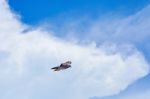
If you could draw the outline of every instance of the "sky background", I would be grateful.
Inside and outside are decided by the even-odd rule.
[[[75,17],[73,18],[80,17],[81,17],[89,15],[92,18],[97,18],[104,15],[105,14],[110,13],[119,14],[122,16],[128,16],[133,14],[137,12],[149,4],[149,0],[109,0],[92,0],[94,1],[88,0],[43,0],[39,0],[35,2],[34,0],[21,0],[23,1],[17,0],[9,0],[9,3],[12,9],[21,15],[21,17],[22,21],[28,24],[37,24],[37,23],[46,19],[51,20],[53,19],[58,20],[57,18],[61,18],[59,20],[65,19],[63,18],[67,16],[70,17]],[[59,16],[63,16],[64,17],[59,17]]]
[[[49,99],[150,99],[150,77],[149,72],[150,54],[149,49],[150,51],[150,0],[37,0],[39,1],[31,0],[0,0],[0,76],[0,99],[42,99],[40,98]],[[56,66],[68,60],[71,60],[73,64],[71,69],[59,72],[54,72],[50,70],[51,67]]]

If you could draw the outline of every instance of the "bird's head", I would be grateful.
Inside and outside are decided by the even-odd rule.
[[[69,64],[73,63],[70,61],[65,62],[68,64]]]

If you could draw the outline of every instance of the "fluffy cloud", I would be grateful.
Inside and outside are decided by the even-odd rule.
[[[55,37],[48,32],[42,30],[38,28],[30,31],[30,30],[24,34],[21,32],[25,27],[23,23],[19,22],[18,18],[15,14],[11,12],[5,0],[0,0],[0,20],[2,24],[0,24],[0,82],[0,88],[1,86],[0,97],[2,99],[21,99],[39,99],[43,98],[48,99],[48,98],[57,99],[86,99],[93,96],[104,96],[116,94],[128,87],[128,86],[138,79],[146,75],[149,71],[149,65],[146,61],[143,55],[137,49],[130,45],[124,45],[120,46],[113,44],[104,44],[98,47],[94,46],[96,44],[90,44],[86,46],[66,41],[59,38]],[[67,60],[71,60],[73,63],[71,69],[65,71],[59,72],[52,72],[49,68],[53,67]]]

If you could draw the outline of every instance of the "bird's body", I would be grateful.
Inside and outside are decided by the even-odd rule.
[[[61,65],[56,67],[50,68],[53,69],[54,71],[58,71],[66,69],[71,67],[71,61],[68,61],[64,63],[59,64]]]

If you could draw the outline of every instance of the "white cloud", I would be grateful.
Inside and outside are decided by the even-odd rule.
[[[0,18],[0,22],[3,24],[0,24],[0,55],[3,55],[0,58],[0,86],[2,90],[0,96],[1,99],[21,99],[42,99],[40,98],[49,99],[49,98],[56,99],[86,99],[93,96],[104,96],[116,94],[128,87],[128,86],[138,79],[146,75],[149,71],[149,65],[146,61],[143,56],[139,51],[132,47],[128,46],[111,44],[108,46],[105,44],[101,46],[97,47],[91,45],[83,46],[66,41],[55,37],[44,31],[40,29],[36,29],[28,32],[25,35],[20,32],[25,28],[22,24],[10,10],[7,4],[4,0],[0,0]],[[71,69],[64,71],[55,73],[48,69],[52,67],[67,60],[71,60],[73,63]],[[110,48],[110,50],[106,50],[106,48]],[[126,48],[122,51],[121,48]]]

